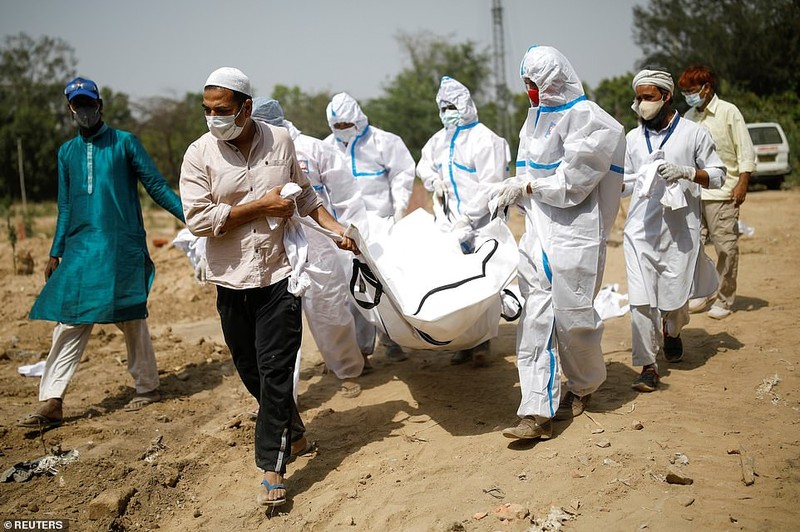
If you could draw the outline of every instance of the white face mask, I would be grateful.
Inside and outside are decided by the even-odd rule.
[[[455,128],[458,125],[461,118],[458,110],[448,109],[440,112],[440,118],[444,127],[447,129]]]
[[[349,144],[357,135],[357,131],[354,125],[350,127],[345,129],[333,129],[335,138],[345,144]]]
[[[631,107],[633,111],[637,113],[643,120],[649,120],[656,116],[663,106],[664,104],[664,99],[656,101],[644,101],[640,102],[634,101]]]
[[[207,127],[213,136],[218,139],[227,141],[236,139],[242,132],[245,126],[238,126],[235,122],[244,107],[243,105],[235,115],[221,116],[206,116]]]

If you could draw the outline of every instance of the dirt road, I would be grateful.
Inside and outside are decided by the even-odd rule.
[[[235,374],[216,322],[213,287],[197,285],[184,254],[168,246],[151,249],[158,270],[149,305],[165,400],[133,413],[121,409],[132,394],[122,334],[112,326],[97,326],[65,401],[66,425],[42,434],[18,428],[13,423],[36,407],[38,379],[19,376],[16,367],[38,361],[48,351],[52,324],[28,321],[26,315],[43,282],[41,272],[48,253],[52,219],[37,220],[38,236],[20,243],[36,260],[35,276],[12,275],[9,242],[0,241],[0,410],[0,470],[45,455],[53,446],[79,450],[79,458],[53,475],[0,486],[0,518],[71,519],[73,530],[516,530],[524,530],[560,514],[565,530],[798,530],[800,493],[800,333],[800,191],[751,192],[741,219],[756,232],[743,240],[736,314],[721,322],[696,314],[684,334],[686,359],[666,370],[661,391],[640,395],[629,387],[636,374],[630,364],[630,318],[608,320],[603,344],[609,380],[594,396],[588,414],[556,425],[556,438],[539,444],[511,445],[497,431],[514,422],[519,395],[514,352],[515,323],[501,325],[501,336],[493,342],[491,367],[450,366],[448,353],[413,352],[406,362],[391,363],[379,352],[373,356],[376,371],[360,379],[363,393],[354,400],[341,396],[337,379],[324,372],[310,336],[304,344],[300,406],[317,451],[290,464],[287,481],[291,501],[270,517],[254,503],[260,476],[253,463],[253,403]],[[615,232],[605,279],[626,289],[620,232]],[[177,228],[154,210],[147,215],[148,239],[172,238]],[[694,482],[677,486],[663,481],[670,470]],[[742,481],[751,462],[755,473],[751,486]]]

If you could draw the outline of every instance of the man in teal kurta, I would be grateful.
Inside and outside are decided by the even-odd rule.
[[[148,294],[154,277],[154,266],[148,254],[138,189],[139,181],[153,200],[180,220],[184,220],[180,198],[170,188],[137,138],[131,133],[109,127],[102,121],[102,102],[96,83],[77,77],[64,88],[69,107],[79,127],[80,134],[60,147],[58,155],[59,184],[57,225],[45,273],[46,283],[29,314],[31,319],[58,321],[40,387],[39,400],[46,402],[38,411],[20,422],[25,426],[58,425],[63,417],[62,402],[68,384],[77,367],[95,323],[114,323],[124,332],[128,352],[128,368],[135,381],[136,392],[127,409],[134,410],[159,399],[157,366],[150,336],[146,323]]]

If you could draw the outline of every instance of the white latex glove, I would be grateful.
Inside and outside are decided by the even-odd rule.
[[[463,214],[459,218],[453,225],[451,231],[457,238],[464,253],[470,253],[474,251],[474,239],[475,235],[472,228],[470,216]]]
[[[394,213],[393,217],[395,222],[397,222],[401,220],[404,216],[404,209],[402,208],[397,208]]]
[[[522,181],[506,180],[498,189],[495,195],[497,201],[496,212],[502,212],[510,206],[515,204],[522,198],[532,195],[538,187],[536,181]],[[528,187],[529,185],[532,193],[528,194]]]
[[[682,166],[667,162],[665,162],[658,166],[658,173],[661,177],[670,182],[676,181],[680,179],[686,179],[690,181],[694,181],[696,172],[694,167]]]
[[[468,232],[472,230],[471,221],[470,217],[464,213],[452,226],[451,232],[458,234],[460,234],[464,232]]]

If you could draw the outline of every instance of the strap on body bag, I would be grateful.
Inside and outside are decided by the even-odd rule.
[[[380,302],[383,292],[383,287],[368,265],[356,259],[353,259],[353,272],[350,282],[350,291],[356,303],[362,308],[369,310],[375,308]],[[374,290],[374,294],[371,301],[364,299],[359,299],[369,295],[367,285],[372,286]],[[355,289],[358,284],[358,290]]]

